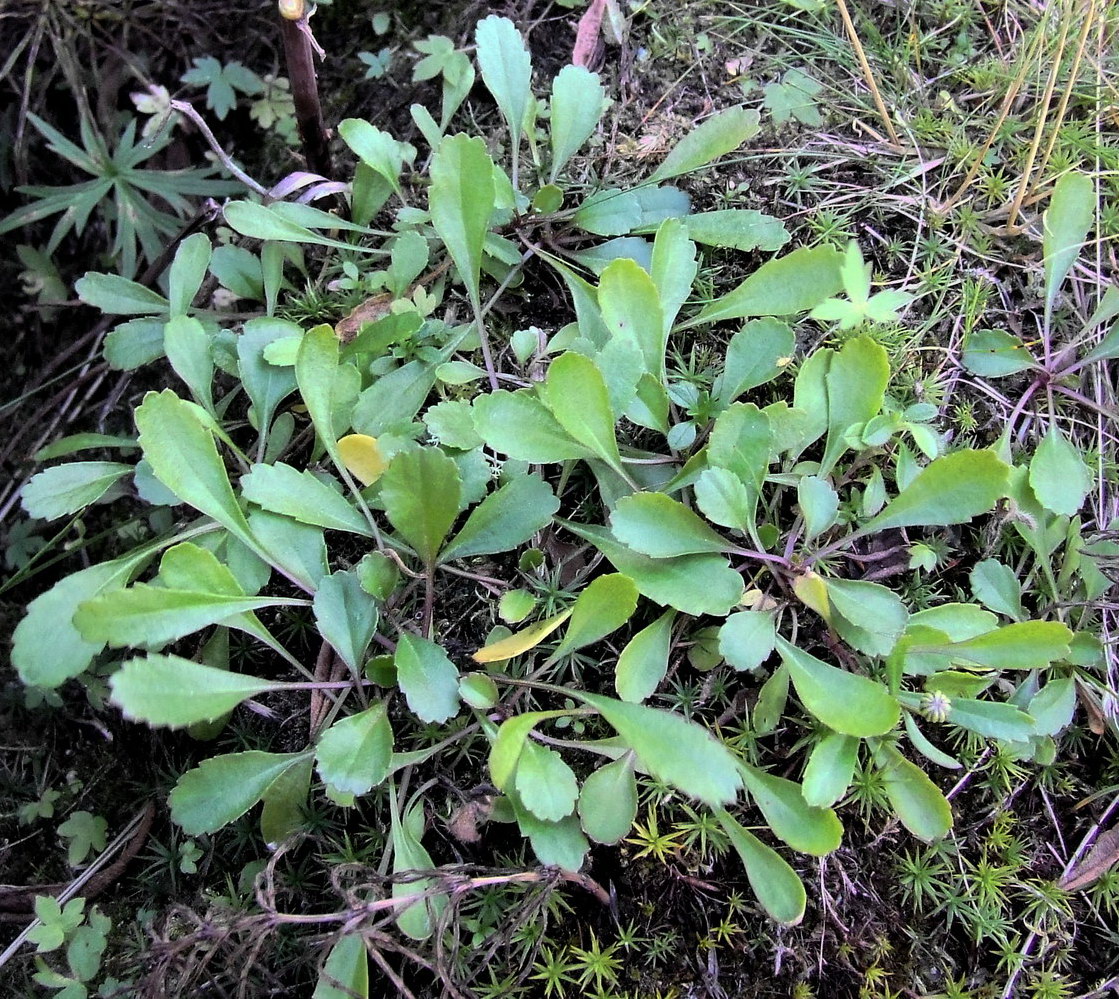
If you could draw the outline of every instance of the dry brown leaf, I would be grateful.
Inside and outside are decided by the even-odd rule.
[[[1100,835],[1085,857],[1062,878],[1058,886],[1067,891],[1077,891],[1089,886],[1097,880],[1113,865],[1119,860],[1119,824]]]
[[[572,56],[572,64],[592,69],[599,46],[599,39],[606,0],[593,0],[579,20]]]

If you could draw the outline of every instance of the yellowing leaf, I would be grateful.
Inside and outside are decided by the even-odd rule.
[[[827,586],[823,578],[811,570],[794,580],[793,588],[798,599],[809,608],[815,611],[826,620],[830,620],[830,607]]]
[[[521,654],[535,647],[567,620],[571,613],[570,609],[534,624],[512,635],[484,647],[473,654],[472,658],[479,663],[499,662]]]
[[[338,452],[347,470],[366,487],[378,480],[386,468],[388,463],[380,450],[377,438],[364,434],[351,434],[341,438],[337,443]]]

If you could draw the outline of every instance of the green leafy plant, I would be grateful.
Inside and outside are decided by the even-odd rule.
[[[118,261],[121,275],[133,277],[140,259],[155,260],[166,245],[166,238],[180,230],[182,218],[190,211],[190,197],[220,197],[241,192],[240,184],[212,178],[213,169],[153,170],[140,165],[164,149],[173,139],[169,133],[149,139],[138,139],[136,119],[129,120],[112,148],[84,114],[80,119],[81,147],[65,137],[58,130],[32,113],[27,119],[47,141],[49,151],[91,177],[81,183],[58,187],[35,185],[18,189],[35,201],[0,220],[0,235],[60,214],[44,250],[50,256],[70,232],[81,234],[96,209],[113,231],[109,253]],[[168,206],[175,214],[156,208],[149,199],[153,195]]]
[[[767,260],[730,291],[692,303],[701,245],[776,252],[789,238],[780,222],[747,208],[695,213],[675,179],[702,169],[757,134],[758,114],[731,107],[699,123],[638,186],[588,190],[565,169],[599,124],[606,96],[595,74],[569,65],[554,78],[547,106],[533,93],[530,54],[510,21],[489,16],[476,32],[477,67],[507,127],[506,159],[497,164],[480,135],[446,134],[473,71],[462,52],[430,38],[416,72],[444,78],[443,119],[412,109],[431,154],[426,179],[411,174],[418,151],[364,120],[345,119],[338,132],[357,157],[348,221],[303,203],[232,201],[223,211],[229,228],[262,248],[211,248],[205,235],[182,243],[163,297],[113,275],[86,275],[81,297],[111,313],[146,316],[142,330],[116,331],[136,365],[165,355],[180,385],[147,394],[135,411],[141,462],[67,462],[39,473],[23,495],[28,513],[46,519],[73,514],[121,489],[180,511],[176,530],[66,577],[33,602],[16,631],[12,659],[25,684],[52,689],[131,649],[109,678],[112,702],[129,718],[155,726],[217,728],[243,704],[304,695],[315,719],[305,746],[215,754],[181,776],[170,796],[172,816],[188,837],[214,833],[258,806],[261,839],[275,845],[300,831],[312,785],[341,808],[379,794],[391,890],[377,902],[414,941],[440,933],[453,895],[461,891],[424,845],[429,802],[415,776],[447,753],[476,752],[496,804],[477,820],[512,823],[539,864],[577,872],[593,843],[628,841],[661,860],[679,847],[732,852],[766,913],[789,926],[803,919],[807,894],[793,865],[771,843],[818,858],[843,842],[837,805],[869,787],[920,841],[943,839],[954,821],[947,797],[911,756],[950,771],[962,766],[941,744],[961,729],[1024,760],[1050,759],[1099,651],[1087,614],[1025,605],[1010,567],[987,558],[970,569],[974,599],[921,605],[873,574],[872,541],[893,538],[935,550],[945,532],[1014,504],[1040,563],[1050,566],[1055,514],[1067,533],[1084,496],[1057,481],[1072,462],[1059,439],[1042,445],[1026,466],[1009,446],[947,448],[928,405],[900,406],[888,351],[866,334],[797,358],[795,322],[807,313],[850,327],[894,319],[908,295],[869,293],[870,277],[858,248],[804,247]],[[813,733],[798,746],[800,781],[768,771],[766,755],[729,744],[712,720],[652,704],[685,644],[694,664],[753,694],[746,744],[795,719]],[[550,268],[569,293],[575,321],[551,334],[504,329],[492,306],[535,261]],[[306,328],[278,317],[285,273],[312,253],[345,292],[375,293],[336,324]],[[496,590],[492,613],[519,627],[449,642],[441,604],[448,581],[467,579]],[[612,985],[621,958],[592,941],[542,964],[545,987]],[[265,308],[236,332],[192,306],[207,270]],[[333,943],[316,994],[368,988],[364,942],[356,931]],[[682,333],[737,326],[704,375],[674,367],[670,346]],[[637,827],[639,775],[689,800],[687,821],[661,831],[653,807]],[[523,599],[551,571],[559,539],[580,553],[561,599]],[[243,633],[270,653],[259,669],[247,672],[213,636]],[[307,616],[320,647],[291,648],[272,623],[285,612]],[[1081,544],[1065,584],[1090,581],[1097,556]],[[518,566],[496,585],[477,559]],[[470,320],[458,321],[453,285],[462,286]]]

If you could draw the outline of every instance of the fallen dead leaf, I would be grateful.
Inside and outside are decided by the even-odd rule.
[[[1119,860],[1119,824],[1100,835],[1088,853],[1059,881],[1058,886],[1066,891],[1077,891],[1089,886],[1096,881]]]

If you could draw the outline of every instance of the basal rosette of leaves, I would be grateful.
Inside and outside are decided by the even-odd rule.
[[[940,744],[949,725],[1001,742],[1024,760],[1049,760],[1101,653],[1088,611],[1069,607],[1038,620],[1025,609],[1019,576],[996,558],[978,559],[969,576],[973,598],[918,609],[874,573],[866,542],[888,538],[904,549],[926,535],[1000,511],[1044,568],[1079,529],[1067,450],[1048,438],[1025,466],[1005,439],[991,449],[947,449],[927,407],[895,404],[888,353],[865,333],[798,359],[794,321],[856,284],[871,303],[858,251],[805,247],[768,260],[729,293],[692,306],[700,244],[777,251],[787,238],[779,222],[746,210],[690,214],[687,194],[668,182],[735,150],[756,131],[756,117],[738,108],[716,114],[683,138],[642,186],[582,192],[564,170],[597,127],[607,101],[595,74],[568,66],[553,80],[547,106],[533,94],[529,54],[510,21],[490,16],[477,27],[478,69],[508,127],[509,167],[495,163],[481,137],[451,134],[420,106],[412,112],[432,152],[425,200],[405,171],[418,152],[365,121],[345,120],[338,131],[357,156],[348,221],[305,204],[230,202],[224,218],[259,251],[192,235],[179,248],[162,295],[113,275],[89,274],[78,285],[84,301],[132,319],[112,333],[106,354],[124,368],[165,356],[181,384],[146,396],[135,412],[140,462],[74,461],[46,469],[27,486],[23,503],[35,517],[65,517],[126,491],[178,512],[177,531],[67,577],[33,602],[16,632],[12,659],[26,684],[53,688],[109,660],[111,699],[127,717],[158,727],[215,726],[246,701],[298,690],[321,703],[313,738],[297,753],[251,751],[213,756],[181,777],[170,798],[172,817],[190,836],[217,831],[259,804],[262,838],[273,844],[298,831],[307,795],[322,793],[340,806],[387,784],[394,872],[429,871],[423,796],[405,797],[403,776],[472,740],[489,744],[486,780],[501,792],[491,820],[515,823],[540,863],[577,871],[593,843],[619,843],[635,820],[638,775],[653,777],[714,812],[765,911],[788,925],[801,920],[807,896],[795,870],[766,839],[817,857],[837,849],[844,833],[837,812],[859,762],[878,771],[895,814],[914,836],[933,841],[951,829],[951,806],[921,765],[961,767]],[[510,590],[539,563],[545,536],[585,547],[588,568],[574,575],[570,605],[494,635],[468,659],[445,649],[435,628],[442,584],[481,557],[504,556]],[[679,651],[704,633],[750,694],[750,731],[765,737],[790,716],[808,717],[813,731],[799,783],[748,762],[707,725],[655,705]],[[350,335],[277,317],[288,273],[305,269],[314,252],[381,303]],[[516,284],[532,255],[554,268],[569,292],[577,321],[548,337],[525,330],[497,342],[490,300]],[[709,391],[674,376],[667,356],[681,332],[735,323]],[[259,612],[302,607],[343,670],[329,680],[283,646]],[[235,663],[177,642],[227,629],[243,632],[272,652],[270,676],[247,675]],[[434,933],[441,910],[436,879],[396,884],[401,931],[420,940]],[[233,330],[193,302],[207,274],[265,311]],[[1081,544],[1062,575],[1063,592],[1094,599],[1103,580],[1091,551]],[[421,724],[440,733],[426,748],[401,751],[396,733]],[[571,654],[594,657],[603,683],[578,682]],[[449,274],[465,289],[470,321],[453,320]],[[344,939],[326,965],[357,969]],[[821,315],[845,322],[852,311],[828,305]],[[554,723],[578,717],[585,735]]]

